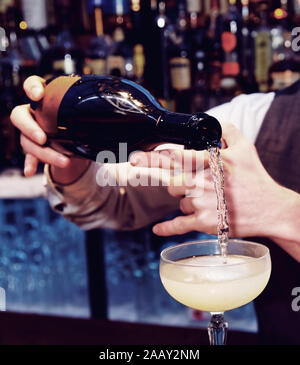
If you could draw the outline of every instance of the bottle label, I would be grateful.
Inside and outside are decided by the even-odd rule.
[[[130,2],[126,0],[112,0],[108,1],[102,1],[103,4],[102,4],[104,12],[104,13],[109,14],[114,14],[121,15],[130,13]]]
[[[124,76],[125,74],[125,61],[123,57],[122,56],[118,56],[110,55],[107,59],[107,70],[109,74],[115,69],[119,70],[121,75]]]
[[[222,65],[222,74],[226,76],[229,75],[235,76],[239,74],[240,70],[240,67],[238,62],[224,62]]]
[[[113,35],[113,40],[116,42],[123,42],[125,39],[125,35],[123,29],[121,27],[117,27],[114,32]]]
[[[190,13],[194,12],[199,13],[200,13],[202,9],[202,5],[201,1],[197,0],[187,0],[187,11]]]
[[[40,1],[32,0],[22,0],[24,19],[29,27],[27,28],[38,30],[42,29],[47,27],[47,17],[46,4],[46,0],[38,0]]]
[[[170,59],[170,68],[171,80],[171,84],[173,88],[180,91],[189,89],[191,86],[191,65],[189,59],[185,58],[177,57]]]
[[[70,75],[76,72],[75,62],[74,61],[71,57],[70,55],[66,55],[65,59],[61,60],[55,60],[53,63],[53,69],[59,71],[63,71],[65,74]]]
[[[271,62],[271,51],[270,36],[269,32],[260,32],[256,34],[255,41],[255,73],[256,79],[258,83],[264,85],[262,91],[266,89],[265,85],[268,81],[269,74],[268,73]]]
[[[89,68],[91,73],[95,75],[102,75],[106,73],[106,61],[103,59],[90,59],[86,60],[86,63]]]
[[[0,3],[0,11],[1,13],[5,13],[7,10],[7,9],[11,4],[10,5],[11,1],[12,0],[1,0]]]
[[[295,14],[299,16],[300,14],[300,4],[299,0],[293,0],[293,5]]]
[[[223,14],[227,14],[228,12],[229,5],[228,0],[220,0],[220,13]]]
[[[221,36],[222,47],[225,52],[230,52],[234,50],[236,48],[237,44],[237,40],[236,35],[230,32],[223,32]]]
[[[134,54],[133,61],[134,73],[137,78],[141,78],[142,77],[144,73],[145,63],[145,58],[142,45],[136,45],[134,48]]]

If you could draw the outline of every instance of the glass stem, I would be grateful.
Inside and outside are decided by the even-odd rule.
[[[226,341],[228,324],[224,319],[224,313],[211,313],[211,318],[210,322],[208,326],[208,333],[209,337],[210,345],[225,345]]]

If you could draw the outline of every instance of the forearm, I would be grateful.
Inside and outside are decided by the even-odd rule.
[[[92,162],[84,159],[75,158],[71,158],[69,165],[65,168],[60,168],[54,165],[50,167],[51,176],[53,180],[53,182],[57,183],[57,184],[68,185],[72,184],[82,176],[87,170],[91,163]]]
[[[300,221],[300,194],[286,188],[280,187],[280,194],[278,194],[278,198],[277,211],[274,217],[273,227],[268,227],[272,230],[268,236],[273,240],[283,249],[288,253],[295,259],[300,263],[300,237],[299,233]]]
[[[51,177],[47,168],[46,169],[48,197],[52,208],[74,223],[86,230],[103,227],[121,230],[134,230],[148,225],[155,221],[163,218],[169,213],[179,209],[179,201],[168,194],[166,188],[162,187],[136,186],[138,187],[131,186],[130,183],[125,186],[100,186],[99,179],[102,174],[100,169],[101,165],[92,163],[83,174],[83,175],[72,184],[59,184],[56,180],[62,181],[59,176]],[[126,165],[122,168],[115,165],[107,168],[107,172],[112,175],[111,183],[115,174],[130,175],[131,167],[127,167],[130,171],[126,172]],[[65,176],[62,182],[66,182]]]

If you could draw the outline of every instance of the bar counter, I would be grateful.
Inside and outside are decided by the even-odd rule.
[[[10,313],[1,312],[0,315],[0,345],[208,345],[208,336],[206,330],[194,328],[165,326],[148,324],[142,324],[93,319],[79,319],[47,316]],[[232,332],[229,327],[227,345],[254,345],[258,343],[258,338],[257,334],[233,331]]]

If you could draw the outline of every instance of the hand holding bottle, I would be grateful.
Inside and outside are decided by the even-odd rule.
[[[300,207],[300,195],[293,191],[282,187],[273,180],[262,165],[254,145],[245,138],[236,127],[228,123],[222,124],[224,142],[226,147],[221,152],[225,176],[225,192],[229,218],[230,233],[231,237],[263,236],[271,238],[284,248],[290,254],[298,260],[300,259],[300,246],[295,244],[296,231]],[[193,231],[198,231],[216,235],[217,220],[216,203],[216,194],[209,168],[205,168],[200,172],[204,181],[202,196],[196,197],[185,196],[187,188],[184,184],[180,186],[169,186],[168,190],[171,195],[180,199],[180,207],[185,216],[179,216],[172,220],[154,225],[153,232],[161,236],[178,235]],[[148,158],[138,158],[138,155],[132,156],[133,165],[150,167],[149,161],[159,160],[159,155],[164,152],[148,152]],[[203,154],[203,151],[192,153],[188,151],[182,151],[183,155],[188,154],[186,161],[190,158],[194,160],[198,154]],[[151,153],[157,154],[156,159],[150,158]],[[175,166],[174,161],[170,166]]]
[[[80,176],[84,170],[89,165],[88,161],[83,160],[76,158],[71,159],[46,146],[47,138],[46,134],[39,126],[33,118],[30,111],[30,104],[26,105],[21,105],[14,108],[11,114],[11,120],[15,127],[19,129],[21,133],[21,145],[26,155],[24,169],[24,173],[26,177],[31,177],[36,173],[39,161],[51,165],[52,169],[51,168],[52,175],[55,181],[65,184],[70,183]],[[24,82],[24,89],[28,97],[34,101],[38,101],[42,99],[44,95],[45,80],[37,76],[31,76]]]

